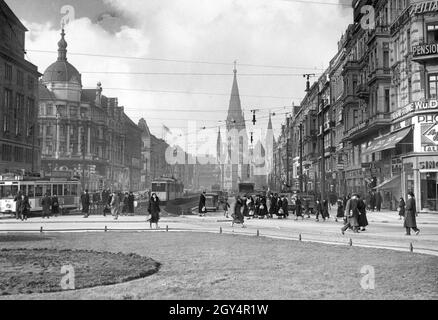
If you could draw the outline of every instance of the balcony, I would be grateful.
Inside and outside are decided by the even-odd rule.
[[[430,44],[423,44],[417,45],[412,47],[412,60],[415,61],[419,62],[436,61],[438,60],[438,43],[434,43]]]
[[[357,71],[358,72],[361,68],[359,61],[355,60],[350,60],[345,63],[342,73],[342,75],[344,75],[349,72],[353,71]]]
[[[390,35],[390,30],[389,26],[376,26],[376,28],[371,30],[369,30],[368,35],[367,44],[368,44],[374,39],[377,37],[389,37]]]
[[[359,98],[364,99],[368,99],[369,95],[369,86],[366,84],[359,84],[356,89],[356,94]]]
[[[383,82],[391,83],[391,75],[390,68],[386,68],[380,67],[372,71],[368,76],[368,86],[372,83],[379,80]]]

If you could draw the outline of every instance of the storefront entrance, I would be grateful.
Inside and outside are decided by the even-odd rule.
[[[438,211],[438,190],[437,186],[438,180],[437,182],[438,172],[420,172],[420,182],[421,204],[421,211]]]

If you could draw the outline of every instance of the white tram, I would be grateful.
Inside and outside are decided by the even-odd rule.
[[[156,192],[157,197],[163,202],[180,198],[182,198],[184,193],[184,187],[183,183],[173,178],[159,178],[152,181],[152,185],[151,194]]]
[[[60,206],[63,210],[70,210],[79,208],[81,189],[79,180],[63,178],[31,178],[19,176],[0,176],[0,213],[3,214],[14,213],[16,209],[15,197],[19,191],[28,196],[31,207],[31,212],[35,212],[42,211],[41,200],[47,191],[50,196],[57,195]]]

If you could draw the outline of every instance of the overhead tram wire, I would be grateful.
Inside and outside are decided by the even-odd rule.
[[[118,59],[139,60],[147,61],[164,62],[170,62],[179,63],[196,64],[219,65],[230,66],[230,63],[224,62],[207,61],[197,60],[170,59],[166,58],[153,58],[139,57],[129,56],[109,55],[90,53],[85,53],[69,52],[69,55],[78,56],[96,57],[103,58],[114,58]],[[239,66],[244,67],[258,67],[262,68],[285,69],[313,70],[325,71],[325,69],[315,67],[297,66],[288,66],[268,65],[258,64],[240,63]],[[44,53],[56,53],[56,51],[48,50],[28,49],[27,52]]]
[[[146,75],[169,76],[226,76],[230,76],[230,73],[199,73],[189,72],[187,73],[183,72],[177,73],[179,72],[134,72],[102,71],[84,71],[80,74],[97,74],[120,75]],[[267,76],[280,76],[278,77],[288,76],[286,77],[293,76],[302,77],[302,73],[250,73],[244,74],[246,73],[240,73],[239,76],[258,76],[262,77]],[[322,75],[322,73],[320,73],[315,76]]]

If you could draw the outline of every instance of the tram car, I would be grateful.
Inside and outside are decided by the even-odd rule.
[[[28,196],[31,207],[31,212],[41,212],[42,210],[41,200],[47,192],[50,196],[57,195],[61,209],[67,211],[79,208],[81,191],[80,181],[79,180],[63,178],[54,179],[17,176],[4,176],[0,175],[0,214],[10,214],[15,213],[16,209],[15,197],[19,191]]]
[[[165,202],[177,199],[182,198],[184,194],[184,187],[183,183],[178,181],[177,179],[171,178],[160,178],[152,181],[152,185],[151,194],[155,193],[161,202]]]

